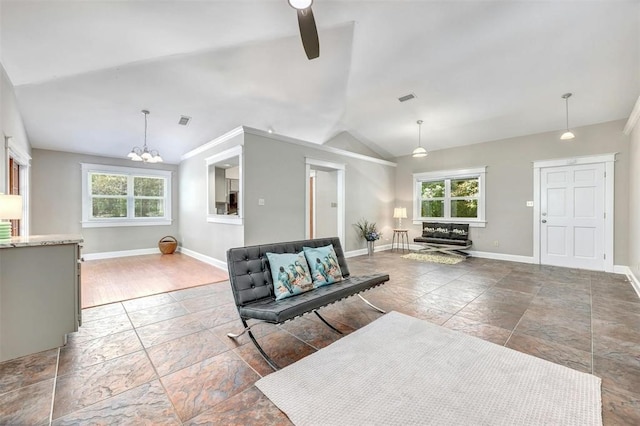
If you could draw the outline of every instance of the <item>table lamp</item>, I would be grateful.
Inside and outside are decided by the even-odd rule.
[[[12,195],[0,194],[0,241],[10,239],[12,226],[9,220],[14,219],[22,219],[22,196],[18,195]]]
[[[406,208],[402,207],[400,208],[394,208],[394,212],[393,217],[395,219],[399,219],[399,229],[403,228],[402,227],[402,218],[407,218]]]

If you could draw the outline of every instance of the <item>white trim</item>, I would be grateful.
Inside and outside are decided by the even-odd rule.
[[[185,160],[203,152],[231,139],[236,136],[243,133],[250,134],[280,141],[323,151],[344,156],[393,167],[397,167],[397,163],[344,150],[338,148],[330,147],[301,140],[245,126],[240,126],[217,138],[188,152],[181,157],[181,160]]]
[[[337,201],[338,205],[337,214],[337,226],[338,236],[343,246],[345,245],[346,201],[345,174],[346,164],[334,163],[307,157],[306,157],[305,162],[306,183],[305,186],[305,238],[310,239],[310,228],[309,224],[310,212],[310,193],[309,184],[311,173],[311,169],[313,166],[337,172]]]
[[[368,251],[365,247],[364,249],[360,249],[349,251],[344,253],[346,258],[354,257],[358,256],[367,255]],[[386,251],[391,250],[391,244],[386,244],[384,245],[374,246],[374,253],[377,252]]]
[[[397,163],[344,150],[341,149],[313,143],[273,133],[269,133],[265,131],[244,126],[243,125],[244,132],[250,134],[264,137],[285,142],[319,150],[344,156],[358,159],[379,164],[395,167],[397,167]]]
[[[132,219],[128,220],[120,219],[106,219],[99,221],[81,221],[82,228],[92,228],[115,227],[124,227],[147,226],[169,226],[174,222],[171,220],[166,220]]]
[[[5,160],[7,164],[6,192],[9,193],[9,173],[8,166],[9,158],[12,158],[19,166],[19,193],[22,197],[23,205],[23,217],[20,223],[20,235],[30,235],[30,179],[31,156],[23,150],[21,146],[14,142],[12,136],[5,136]]]
[[[202,145],[186,153],[181,156],[181,160],[185,160],[189,158],[193,157],[219,145],[233,138],[234,137],[244,133],[242,125],[240,126]]]
[[[622,265],[614,265],[614,273],[627,275],[626,276],[631,284],[640,300],[640,281],[635,275],[630,267]]]
[[[413,214],[412,221],[414,225],[418,225],[424,222],[431,221],[435,221],[445,223],[462,223],[469,224],[470,227],[486,227],[486,172],[487,166],[477,167],[476,168],[452,170],[424,172],[413,174]],[[421,183],[425,181],[436,180],[449,180],[455,178],[465,178],[463,177],[478,178],[478,218],[464,218],[450,217],[450,203],[445,203],[445,210],[443,218],[423,218],[420,216],[422,195],[421,190]],[[448,184],[445,190],[445,194],[444,201],[451,200]]]
[[[220,223],[238,225],[243,225],[243,207],[244,192],[243,165],[244,161],[243,156],[243,145],[238,145],[231,148],[211,156],[205,158],[206,194],[206,221],[212,223]],[[210,213],[209,210],[210,203],[209,198],[211,194],[209,170],[210,165],[218,163],[225,160],[237,156],[239,157],[238,165],[239,171],[239,191],[240,195],[237,201],[237,215],[222,215]],[[213,196],[215,201],[215,188],[214,186]]]
[[[227,263],[212,257],[208,256],[202,254],[186,248],[182,247],[178,247],[177,251],[181,253],[201,261],[224,270],[227,270]]]
[[[503,253],[487,252],[468,250],[463,250],[470,254],[474,257],[514,262],[531,264],[535,264],[534,258],[530,256],[517,255],[505,254]]]
[[[21,165],[29,167],[32,157],[25,151],[15,142],[13,142],[13,137],[9,136],[5,136],[6,146],[11,156],[15,160]]]
[[[101,164],[81,163],[81,191],[82,215],[81,226],[84,228],[107,227],[148,226],[164,226],[172,224],[172,184],[173,172],[169,170],[159,169],[151,169],[136,167],[127,167]],[[164,206],[165,216],[160,218],[136,218],[132,217],[122,218],[115,218],[95,219],[89,217],[91,209],[91,199],[89,191],[88,173],[123,174],[129,178],[134,177],[145,177],[152,176],[164,178],[166,184],[164,190]],[[127,194],[127,213],[131,215],[132,203],[133,195]]]
[[[231,148],[221,152],[205,158],[206,165],[214,164],[226,159],[236,156],[242,155],[243,151],[242,149],[242,145],[238,145]]]
[[[157,248],[148,248],[146,249],[139,249],[120,251],[104,252],[88,254],[83,254],[82,257],[83,260],[95,260],[116,258],[123,257],[127,257],[143,255],[156,254],[161,254],[160,250]]]
[[[487,166],[478,167],[469,169],[447,170],[416,173],[413,174],[413,178],[416,180],[427,180],[443,178],[454,177],[473,177],[477,175],[482,173],[486,173]]]
[[[599,163],[612,162],[616,161],[615,156],[619,153],[616,152],[612,153],[588,156],[581,156],[557,159],[533,161],[533,168],[541,168],[561,166],[567,166]]]
[[[640,96],[636,102],[627,122],[624,128],[624,133],[629,136],[630,134],[640,119]]]
[[[243,225],[243,218],[239,217],[235,215],[207,215],[206,222],[211,223],[217,223],[237,225]]]
[[[541,218],[540,213],[541,187],[540,183],[541,175],[541,168],[569,166],[589,164],[604,163],[605,169],[605,201],[604,250],[605,251],[604,268],[605,272],[614,272],[614,223],[615,215],[614,182],[615,164],[617,152],[597,155],[535,161],[533,163],[533,197],[534,201],[533,220],[533,263],[540,264],[541,260],[540,231],[540,222]]]

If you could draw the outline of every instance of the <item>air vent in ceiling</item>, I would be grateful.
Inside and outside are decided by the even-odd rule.
[[[417,97],[413,94],[407,94],[407,95],[399,97],[398,99],[400,102],[404,102],[415,98]]]
[[[185,116],[181,116],[178,123],[180,125],[187,126],[191,119],[191,117]]]

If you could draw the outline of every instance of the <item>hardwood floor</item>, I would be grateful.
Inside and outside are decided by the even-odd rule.
[[[82,291],[82,308],[86,308],[193,287],[228,280],[228,275],[226,271],[179,253],[166,255],[158,254],[109,259],[85,261],[82,265],[81,275]]]

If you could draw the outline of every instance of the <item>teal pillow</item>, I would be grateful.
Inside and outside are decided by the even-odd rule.
[[[310,267],[313,284],[315,288],[341,281],[343,277],[341,271],[333,245],[331,244],[327,246],[315,248],[303,247],[304,254]]]
[[[268,259],[276,297],[276,301],[314,289],[310,272],[303,252],[297,253],[286,253],[280,254],[267,252],[266,255]]]

